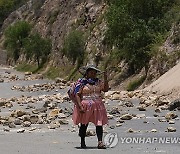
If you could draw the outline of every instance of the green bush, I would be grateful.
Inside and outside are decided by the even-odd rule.
[[[79,65],[83,63],[85,47],[85,41],[83,35],[84,34],[80,31],[74,30],[72,31],[71,31],[65,39],[63,53],[64,51],[64,53],[73,63],[74,64],[75,64],[76,60],[78,65]]]
[[[130,82],[127,87],[127,91],[132,91],[139,87],[144,81],[146,78],[146,76],[143,76],[138,79]]]
[[[108,26],[108,30],[106,34],[105,41],[111,48],[114,47],[118,52],[117,54],[120,59],[125,59],[128,64],[130,69],[130,73],[134,73],[143,67],[149,62],[150,57],[150,52],[151,46],[158,35],[163,35],[169,30],[171,25],[171,21],[165,16],[168,12],[173,6],[175,4],[175,0],[117,0],[113,0],[112,2],[108,1],[109,5],[109,9],[106,15]]]
[[[51,52],[52,47],[51,45],[51,41],[49,39],[45,39],[40,36],[40,34],[36,33],[31,35],[24,41],[24,49],[26,54],[26,58],[29,59],[35,58],[38,64],[38,67],[40,67],[47,61],[48,57],[48,56]]]
[[[4,44],[6,49],[8,50],[9,56],[13,57],[14,60],[17,61],[21,53],[23,45],[23,41],[28,37],[31,30],[31,25],[25,21],[19,21],[17,22],[13,25],[8,27],[5,31],[5,42]]]

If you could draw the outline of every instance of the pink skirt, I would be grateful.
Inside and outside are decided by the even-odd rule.
[[[104,104],[101,99],[97,99],[95,100],[82,100],[82,102],[81,102],[84,108],[85,112],[86,113],[83,113],[79,112],[79,108],[75,105],[74,104],[73,116],[72,114],[72,119],[75,125],[78,125],[79,123],[86,124],[90,122],[94,123],[96,127],[97,126],[101,126],[107,124],[108,122],[107,114]]]

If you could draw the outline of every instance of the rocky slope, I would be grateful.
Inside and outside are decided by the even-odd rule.
[[[70,0],[72,1],[64,0],[31,0],[26,4],[24,5],[17,10],[11,13],[4,23],[0,31],[1,40],[0,42],[3,42],[3,33],[5,29],[8,25],[12,24],[18,20],[24,20],[28,21],[34,25],[33,31],[37,31],[44,37],[50,37],[52,41],[52,45],[53,51],[51,57],[50,65],[57,66],[61,68],[65,66],[70,63],[62,54],[61,51],[63,47],[64,39],[67,35],[72,29],[77,29],[83,31],[86,35],[87,39],[86,46],[87,57],[86,62],[91,63],[98,59],[97,64],[101,67],[103,66],[106,59],[107,51],[106,47],[103,42],[104,35],[107,29],[106,23],[104,18],[104,14],[106,11],[108,6],[105,4],[104,0]],[[175,23],[172,28],[169,36],[161,48],[159,54],[150,61],[149,68],[146,81],[142,86],[142,88],[154,81],[159,77],[166,72],[175,65],[180,56],[175,55],[180,48],[180,44],[178,40],[179,36],[179,23]],[[125,89],[130,82],[137,79],[142,76],[145,75],[145,71],[143,70],[137,75],[132,76],[128,78],[121,73],[126,74],[127,66],[123,62],[113,66],[109,66],[110,83],[118,88]],[[168,58],[169,55],[172,55],[171,59]],[[117,72],[117,70],[121,70],[121,72]]]
[[[62,60],[60,51],[62,50],[64,39],[67,35],[73,28],[81,30],[87,33],[88,40],[86,46],[86,48],[89,53],[92,52],[92,48],[96,48],[96,52],[102,50],[101,43],[103,39],[103,35],[106,29],[106,25],[102,17],[106,9],[106,5],[100,0],[87,0],[89,1],[81,0],[74,0],[70,1],[64,0],[42,0],[39,2],[32,0],[25,5],[20,8],[14,12],[5,20],[1,30],[1,35],[5,28],[9,25],[19,20],[26,20],[30,22],[34,25],[34,30],[38,31],[44,37],[50,37],[52,41],[53,48],[53,52],[52,57],[57,66],[58,63],[64,63],[60,60]]]

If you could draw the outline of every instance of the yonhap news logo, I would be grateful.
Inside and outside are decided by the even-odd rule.
[[[107,147],[111,148],[115,147],[118,143],[123,144],[158,144],[156,143],[163,144],[180,144],[180,137],[168,137],[170,136],[166,137],[142,137],[144,136],[138,137],[118,137],[117,133],[113,132],[111,133],[106,134],[104,138],[104,142],[106,146]]]
[[[105,134],[107,135],[104,137],[104,142],[106,146],[107,147],[112,148],[116,146],[118,142],[118,138],[117,133],[114,132],[112,133]]]

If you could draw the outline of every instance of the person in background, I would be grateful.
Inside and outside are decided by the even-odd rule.
[[[78,80],[80,84],[76,84],[75,91],[75,95],[77,102],[75,106],[74,107],[73,114],[72,118],[75,125],[81,124],[80,125],[79,131],[79,135],[81,138],[81,148],[86,148],[85,140],[86,132],[89,122],[93,122],[96,127],[96,131],[98,142],[98,149],[106,149],[106,147],[102,141],[103,135],[103,125],[108,124],[108,121],[106,109],[104,104],[102,100],[102,92],[107,92],[109,89],[109,87],[107,79],[107,72],[104,72],[104,79],[102,82],[101,80],[97,78],[97,73],[100,73],[101,71],[92,65],[86,66],[85,69],[84,77]]]

